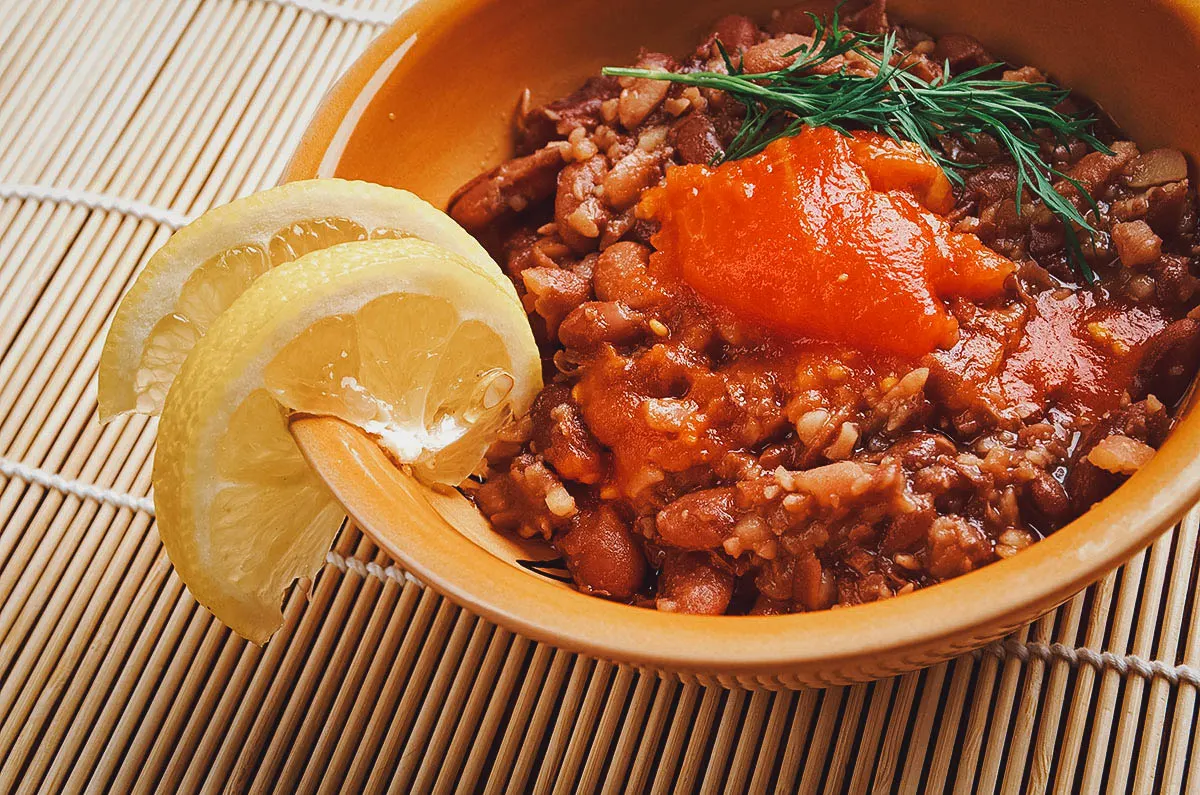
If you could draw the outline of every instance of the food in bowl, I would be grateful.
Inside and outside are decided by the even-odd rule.
[[[497,530],[549,540],[577,588],[600,596],[678,612],[771,614],[826,609],[900,595],[1010,556],[1082,514],[1146,462],[1167,434],[1200,350],[1196,305],[1194,197],[1183,156],[1173,150],[1141,151],[1105,120],[1088,125],[1082,101],[1055,91],[1036,68],[999,66],[978,42],[961,34],[936,39],[888,21],[882,2],[810,17],[811,6],[778,13],[763,27],[743,17],[726,17],[686,59],[644,51],[635,68],[592,78],[575,93],[538,108],[522,102],[515,123],[516,157],[463,186],[448,212],[487,247],[513,280],[531,317],[547,365],[545,383],[526,422],[491,448],[486,475],[466,489]],[[1013,123],[944,133],[964,119],[1014,111]],[[958,105],[926,90],[955,82],[965,91]],[[809,113],[781,112],[823,91],[826,102]]]

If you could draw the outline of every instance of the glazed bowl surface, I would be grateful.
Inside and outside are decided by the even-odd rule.
[[[458,493],[434,493],[408,478],[361,432],[334,419],[299,418],[291,426],[305,454],[352,517],[409,571],[456,602],[520,634],[578,652],[725,685],[778,687],[821,686],[874,679],[933,664],[989,642],[1049,611],[1144,548],[1173,523],[1200,495],[1200,416],[1191,400],[1175,430],[1156,456],[1121,488],[1076,521],[1012,558],[905,596],[850,608],[783,616],[694,616],[655,612],[587,596],[521,568],[515,561],[546,553],[492,532],[478,512]],[[521,90],[529,87],[535,104],[565,94],[604,65],[631,63],[640,48],[686,53],[720,15],[739,12],[762,20],[786,0],[461,0],[425,0],[411,7],[369,48],[325,98],[287,171],[288,180],[330,175],[404,187],[442,207],[456,188],[508,155],[512,114]],[[992,0],[986,4],[951,0],[891,0],[891,16],[933,33],[968,32],[1009,62],[1035,64],[1063,83],[1097,100],[1141,147],[1168,146],[1183,150],[1195,163],[1200,150],[1200,6],[1178,0]]]

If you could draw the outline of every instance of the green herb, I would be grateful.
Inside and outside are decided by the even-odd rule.
[[[840,27],[836,10],[828,24],[810,14],[816,27],[812,43],[792,51],[797,60],[782,70],[748,75],[717,42],[729,73],[699,72],[678,74],[633,68],[604,68],[605,75],[661,80],[723,91],[747,108],[742,125],[720,160],[737,159],[753,155],[778,138],[795,135],[805,126],[828,126],[845,133],[850,128],[868,129],[913,142],[942,167],[954,184],[964,183],[958,170],[974,166],[953,161],[942,149],[940,137],[955,134],[970,138],[988,133],[1011,155],[1017,170],[1015,201],[1018,213],[1027,193],[1031,193],[1062,221],[1072,255],[1088,284],[1095,280],[1079,243],[1079,230],[1090,236],[1097,231],[1079,208],[1055,188],[1056,179],[1073,186],[1094,211],[1095,203],[1078,182],[1043,160],[1035,130],[1048,129],[1060,142],[1075,138],[1106,154],[1110,150],[1088,131],[1095,121],[1091,116],[1066,114],[1055,109],[1070,93],[1050,83],[1028,83],[984,78],[984,74],[1000,65],[992,64],[949,77],[949,63],[942,78],[931,83],[911,73],[897,53],[895,33],[875,37]],[[813,74],[812,68],[852,52],[873,63],[878,72],[872,76],[852,74],[843,67],[830,74]]]

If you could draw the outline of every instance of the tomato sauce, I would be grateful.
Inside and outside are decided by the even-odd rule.
[[[828,128],[808,128],[795,137],[777,140],[757,156],[713,167],[690,165],[669,169],[664,186],[646,192],[638,211],[661,222],[650,266],[663,281],[686,284],[711,309],[731,319],[756,323],[777,343],[776,364],[788,368],[799,351],[846,346],[875,355],[882,371],[928,357],[957,384],[957,402],[995,412],[1023,404],[1054,405],[1073,416],[1096,417],[1117,407],[1137,371],[1145,343],[1170,321],[1154,309],[1128,305],[1085,290],[1047,291],[1021,302],[1009,278],[1017,266],[970,234],[955,232],[946,217],[955,204],[952,189],[942,169],[917,148],[868,131],[847,136]]]
[[[955,295],[980,300],[999,294],[1016,266],[971,235],[954,232],[944,215],[954,204],[950,186],[942,170],[919,150],[867,132],[847,136],[829,128],[807,128],[798,135],[771,143],[760,155],[716,167],[690,165],[669,169],[664,187],[646,193],[639,212],[660,222],[652,265],[658,272],[678,276],[709,302],[786,335],[818,341],[841,343],[915,358],[954,343],[958,326],[944,302]]]
[[[955,378],[956,400],[960,407],[979,406],[997,413],[1009,407],[1053,406],[1060,412],[1091,421],[1119,407],[1124,396],[1131,391],[1149,343],[1166,328],[1171,319],[1153,305],[1135,305],[1093,290],[1046,290],[1002,311],[981,312],[969,305],[956,304],[954,310],[961,323],[960,341],[951,349],[936,351],[930,358]]]

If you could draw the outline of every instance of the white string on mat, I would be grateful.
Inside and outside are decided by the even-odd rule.
[[[395,18],[399,11],[388,12],[365,9],[350,8],[337,3],[327,2],[320,0],[259,0],[266,3],[292,8],[346,22],[381,26],[390,24]]]
[[[365,561],[355,558],[348,558],[330,549],[326,556],[326,562],[343,572],[351,572],[363,577],[369,576],[384,580],[391,580],[403,584],[411,582],[423,588],[425,583],[409,573],[395,566],[383,567],[373,561]]]
[[[153,499],[138,496],[67,478],[57,474],[2,457],[0,457],[0,474],[8,478],[14,478],[77,497],[122,508],[154,514]]]
[[[1110,652],[1100,652],[1087,648],[1073,648],[1060,643],[1022,642],[1010,639],[995,642],[973,653],[977,656],[987,654],[1003,659],[1013,657],[1023,662],[1036,658],[1047,662],[1062,660],[1073,666],[1088,665],[1098,670],[1111,669],[1123,676],[1131,674],[1147,679],[1161,678],[1174,685],[1182,683],[1200,687],[1200,669],[1185,664],[1173,665],[1156,660],[1147,660],[1134,655],[1117,655]],[[0,476],[18,479],[78,497],[154,515],[155,511],[152,499],[66,478],[58,474],[0,457]],[[375,562],[346,557],[331,550],[326,554],[326,562],[344,573],[393,581],[403,584],[409,581],[423,588],[425,583],[397,566],[384,567]]]
[[[0,200],[14,199],[61,203],[108,212],[116,212],[177,229],[187,224],[191,219],[185,214],[169,209],[154,206],[143,202],[91,191],[17,183],[0,182]]]
[[[1048,644],[1037,642],[1019,642],[1012,639],[993,643],[976,652],[990,654],[999,658],[1014,657],[1024,662],[1034,657],[1048,662],[1057,659],[1064,660],[1075,666],[1086,664],[1098,670],[1111,668],[1123,676],[1132,673],[1148,679],[1157,677],[1165,679],[1172,684],[1185,683],[1200,687],[1200,669],[1184,664],[1172,665],[1156,660],[1148,660],[1132,655],[1119,656],[1110,652],[1098,652],[1089,648],[1073,648],[1060,643]]]
[[[5,458],[0,456],[0,476],[17,479],[85,499],[155,515],[155,506],[152,498],[145,498],[68,478],[54,473]],[[370,576],[385,580],[393,580],[402,584],[412,582],[423,587],[423,583],[412,575],[395,566],[382,567],[378,563],[345,557],[330,549],[326,556],[326,562],[343,572],[351,572],[361,576]]]

